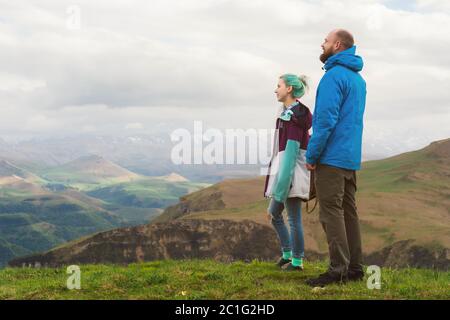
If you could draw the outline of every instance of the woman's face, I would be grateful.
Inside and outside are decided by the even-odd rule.
[[[275,91],[276,96],[278,101],[281,102],[285,102],[286,100],[290,95],[292,91],[292,86],[286,87],[284,80],[280,78],[278,82],[277,87]]]

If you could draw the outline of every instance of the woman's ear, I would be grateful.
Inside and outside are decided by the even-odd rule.
[[[293,89],[293,87],[292,86],[288,86],[287,89],[287,93],[292,93]]]

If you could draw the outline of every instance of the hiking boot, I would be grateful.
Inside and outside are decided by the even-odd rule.
[[[293,266],[292,263],[291,263],[284,265],[282,268],[283,271],[303,271],[303,265],[297,266]]]
[[[276,264],[276,266],[281,268],[282,267],[286,264],[291,262],[291,259],[285,259],[281,257]]]
[[[310,279],[306,281],[306,284],[313,287],[323,287],[330,284],[334,284],[336,283],[341,284],[347,282],[347,276],[342,276],[331,274],[327,272],[320,275],[316,278]]]
[[[360,281],[364,279],[364,275],[365,275],[363,271],[359,270],[355,271],[350,270],[347,274],[347,277],[349,281]]]

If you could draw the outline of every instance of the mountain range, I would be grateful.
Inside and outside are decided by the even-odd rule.
[[[81,134],[77,136],[45,138],[26,140],[8,143],[0,138],[0,158],[10,161],[21,167],[36,172],[42,169],[64,165],[73,161],[77,161],[81,158],[95,155],[112,162],[130,171],[147,176],[163,176],[175,172],[192,181],[217,182],[227,178],[256,175],[259,171],[259,165],[194,165],[174,164],[171,159],[171,151],[173,144],[170,139],[170,135],[168,134],[148,135],[110,136]]]
[[[77,241],[66,244],[59,248],[47,252],[13,260],[9,265],[16,266],[38,263],[53,265],[68,263],[91,263],[108,262],[121,263],[167,258],[180,258],[196,256],[204,249],[208,257],[229,257],[226,259],[276,258],[279,253],[274,232],[266,218],[267,199],[263,198],[264,177],[243,179],[229,179],[183,196],[177,204],[169,206],[148,226],[111,230]],[[364,253],[367,260],[390,266],[411,266],[449,268],[450,229],[450,139],[433,142],[426,148],[385,159],[365,162],[357,176],[358,186],[357,199],[363,238]],[[307,259],[326,256],[327,249],[324,234],[318,221],[318,208],[308,215],[304,207],[303,214]],[[247,248],[242,251],[233,248]],[[239,245],[239,241],[246,242]]]
[[[24,169],[10,160],[0,159],[0,267],[14,257],[46,250],[68,241],[100,231],[121,227],[147,223],[155,216],[161,213],[164,207],[176,202],[180,196],[204,187],[209,184],[192,182],[176,173],[165,176],[150,177],[135,173],[97,155],[88,155],[57,166]]]

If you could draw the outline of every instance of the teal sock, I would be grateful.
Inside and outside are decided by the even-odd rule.
[[[302,266],[303,264],[303,262],[301,258],[293,258],[292,261],[292,265],[297,267],[298,266]]]
[[[292,256],[292,252],[290,251],[283,251],[283,259],[287,260],[291,258]]]

